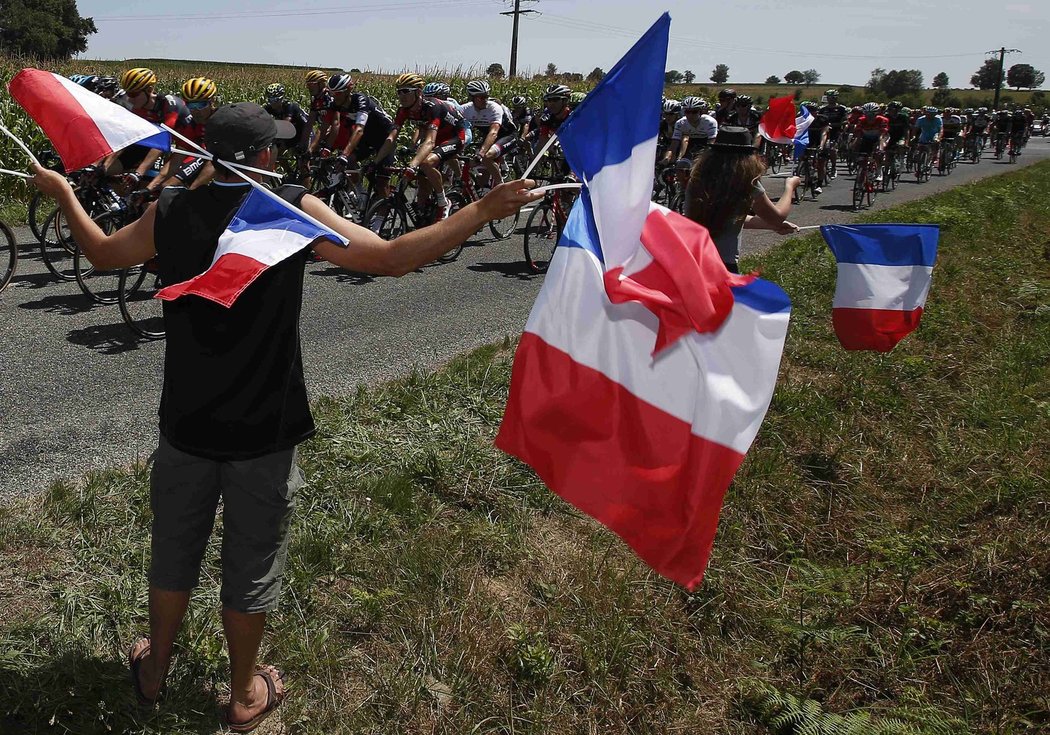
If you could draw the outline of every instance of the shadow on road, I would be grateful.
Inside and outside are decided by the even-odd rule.
[[[851,212],[856,211],[852,204],[830,204],[826,205],[821,205],[820,210],[835,211],[847,211]]]
[[[347,283],[351,285],[366,285],[375,282],[376,277],[369,274],[353,272],[338,267],[332,266],[309,271],[311,275],[335,278],[340,283]]]
[[[136,337],[124,322],[122,321],[113,324],[95,325],[68,331],[67,340],[72,344],[83,346],[103,354],[118,354],[139,349],[141,344],[150,341]]]
[[[525,261],[518,261],[514,262],[505,262],[493,263],[481,262],[473,265],[467,266],[468,270],[481,273],[498,273],[506,278],[514,278],[519,280],[530,281],[543,275],[533,272]]]
[[[35,301],[30,301],[17,305],[23,309],[50,312],[69,316],[81,314],[91,310],[97,305],[82,293],[49,295]],[[43,277],[50,281],[54,280],[45,275],[38,277]],[[39,276],[27,276],[26,279],[33,279]],[[32,286],[39,289],[43,284]],[[16,283],[21,279],[15,278]]]

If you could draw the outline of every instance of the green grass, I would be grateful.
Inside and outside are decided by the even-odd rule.
[[[308,483],[300,496],[285,591],[264,646],[264,658],[287,669],[292,694],[278,717],[288,733],[930,733],[1040,733],[1050,727],[1048,466],[1050,462],[1050,201],[1050,164],[1044,163],[877,214],[870,219],[940,223],[943,241],[922,327],[888,355],[842,352],[829,326],[835,263],[817,237],[798,238],[747,264],[783,286],[793,299],[792,325],[771,411],[728,495],[707,579],[692,595],[648,572],[616,538],[556,498],[523,466],[491,447],[506,397],[513,344],[509,341],[466,354],[441,370],[314,403],[320,434],[301,448]],[[178,649],[167,702],[153,714],[135,710],[123,660],[127,645],[145,626],[145,577],[150,519],[146,466],[57,483],[45,496],[0,511],[0,733],[215,733],[227,674],[217,609],[217,550],[213,546]]]

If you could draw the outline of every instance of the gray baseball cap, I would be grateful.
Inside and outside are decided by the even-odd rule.
[[[251,102],[238,102],[220,107],[211,115],[205,126],[204,137],[207,150],[218,159],[233,162],[242,161],[268,147],[276,140],[286,140],[296,138],[296,129],[289,121],[276,120],[259,105]]]

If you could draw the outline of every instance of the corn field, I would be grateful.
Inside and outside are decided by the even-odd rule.
[[[308,67],[250,65],[216,62],[197,63],[147,59],[119,61],[73,61],[55,64],[43,64],[38,61],[13,59],[0,56],[0,120],[35,151],[50,148],[47,139],[36,125],[10,97],[6,85],[16,73],[28,65],[46,69],[67,76],[77,73],[119,76],[125,69],[145,65],[158,73],[158,92],[177,94],[184,80],[197,76],[208,76],[218,84],[220,97],[227,102],[247,100],[261,102],[265,87],[274,82],[284,84],[291,98],[306,106],[308,95],[303,79]],[[21,221],[30,192],[28,185],[12,176],[0,176],[0,215],[16,221]],[[397,109],[392,75],[365,71],[353,73],[357,89],[378,98],[389,113]],[[493,96],[507,103],[512,96],[525,95],[533,106],[538,104],[544,87],[549,83],[545,80],[492,80]],[[428,79],[448,81],[455,99],[464,100],[467,80],[484,76],[480,67],[458,68],[452,70],[439,68],[414,69]],[[0,137],[0,168],[25,170],[27,162],[23,153],[7,137]]]

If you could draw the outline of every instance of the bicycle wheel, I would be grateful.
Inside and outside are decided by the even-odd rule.
[[[773,145],[771,151],[770,150],[769,162],[771,173],[775,175],[779,173],[783,164],[783,152],[780,146]]]
[[[122,317],[133,333],[142,338],[150,340],[159,340],[165,337],[162,301],[153,297],[162,286],[159,274],[154,272],[155,260],[150,263],[121,271],[119,276],[118,303]]]
[[[55,208],[45,221],[44,229],[45,233],[51,233],[40,245],[41,256],[48,270],[58,279],[64,281],[74,281],[76,277],[74,262],[74,256],[77,248],[60,209]]]
[[[466,206],[466,200],[460,192],[456,191],[450,191],[445,194],[449,205],[448,215],[450,216],[460,209]],[[449,263],[455,261],[462,252],[465,246],[465,240],[455,248],[441,256],[437,258],[436,262],[441,263]]]
[[[46,220],[52,210],[48,209],[49,199],[45,199],[40,191],[35,191],[30,201],[28,209],[28,224],[34,236],[38,242],[43,243],[48,234],[45,226]],[[52,234],[50,238],[53,244],[57,244]]]
[[[868,208],[872,207],[876,198],[879,186],[876,182],[880,168],[879,164],[875,161],[871,160],[866,169],[865,195],[866,205]]]
[[[374,202],[365,213],[364,220],[367,227],[384,239],[390,240],[400,236],[411,229],[407,213],[402,203],[393,198],[386,198]]]
[[[530,214],[526,222],[524,236],[524,253],[527,266],[535,273],[545,273],[548,268],[560,235],[560,229],[557,224],[554,206],[550,201],[545,199],[536,206]]]
[[[121,269],[101,270],[94,268],[83,254],[78,246],[73,256],[73,268],[76,281],[83,292],[93,301],[100,304],[116,304],[119,299],[120,279]],[[123,224],[123,217],[121,212],[107,212],[95,218],[95,222],[105,234],[109,235],[118,230]]]
[[[5,223],[0,222],[0,293],[5,289],[13,277],[17,268],[18,260],[18,254],[17,243],[13,233]]]
[[[858,210],[861,206],[865,197],[865,186],[866,180],[865,169],[860,169],[857,173],[852,192],[852,205],[854,210]]]
[[[514,214],[499,220],[493,220],[489,222],[489,228],[494,238],[500,240],[509,238],[517,229],[519,225],[520,211],[514,212]]]

